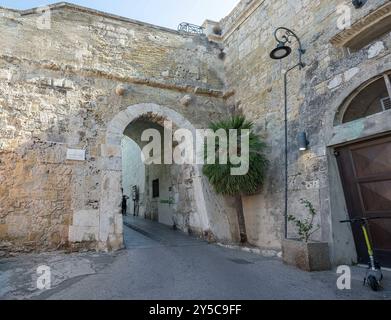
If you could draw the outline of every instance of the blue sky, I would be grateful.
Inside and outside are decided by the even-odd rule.
[[[229,13],[240,0],[70,0],[69,2],[130,18],[158,25],[176,29],[180,22],[188,22],[200,25],[207,19],[218,21]],[[0,0],[0,6],[17,9],[27,9],[51,3],[62,2],[59,0]]]

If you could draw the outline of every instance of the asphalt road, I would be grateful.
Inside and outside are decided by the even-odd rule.
[[[82,254],[53,256],[42,258],[46,264],[57,263],[56,276],[60,276],[68,269],[69,275],[56,283],[55,287],[50,290],[36,292],[32,295],[28,295],[29,290],[23,289],[23,282],[16,287],[12,281],[20,281],[16,274],[10,273],[18,269],[21,274],[25,274],[23,268],[32,268],[31,259],[23,264],[23,256],[0,265],[0,271],[8,271],[8,278],[2,281],[11,289],[3,291],[3,299],[27,298],[34,299],[128,299],[143,300],[158,299],[181,300],[217,299],[221,300],[244,299],[382,299],[391,297],[391,274],[387,272],[385,285],[389,288],[377,294],[362,286],[362,280],[365,269],[353,268],[352,290],[341,291],[336,288],[337,275],[335,271],[315,273],[307,273],[285,265],[279,258],[268,258],[258,255],[209,244],[158,224],[142,220],[133,224],[133,229],[125,226],[126,249],[116,254],[107,255],[86,253]],[[36,266],[40,260],[39,256],[33,260]],[[31,288],[34,282],[28,286]]]

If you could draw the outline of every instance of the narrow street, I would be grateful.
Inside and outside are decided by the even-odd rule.
[[[81,253],[73,254],[55,253],[21,256],[0,260],[0,299],[149,299],[168,299],[172,300],[191,299],[358,299],[376,299],[391,298],[391,273],[386,272],[384,285],[387,289],[379,293],[374,293],[361,285],[365,269],[353,267],[352,291],[339,291],[336,286],[337,276],[335,271],[316,273],[306,273],[285,265],[279,258],[268,258],[258,255],[206,243],[154,222],[131,218],[124,226],[126,249],[113,254]],[[52,289],[45,291],[36,290],[36,268],[40,265],[50,266],[52,270]]]

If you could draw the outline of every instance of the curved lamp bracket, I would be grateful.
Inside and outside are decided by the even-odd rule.
[[[291,30],[285,27],[280,27],[275,30],[274,35],[274,36],[278,43],[282,45],[291,44],[292,42],[292,38],[296,39],[299,45],[299,50],[298,48],[299,56],[299,64],[300,68],[306,67],[305,66],[305,65],[302,61],[302,55],[306,52],[302,45],[300,38]],[[285,32],[282,35],[281,31]]]

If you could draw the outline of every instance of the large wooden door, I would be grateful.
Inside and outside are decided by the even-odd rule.
[[[366,217],[391,217],[391,136],[384,138],[380,138],[350,145],[336,149],[336,153],[345,193],[346,200],[349,212],[351,218]],[[376,257],[381,264],[386,267],[391,267],[391,219],[389,220],[375,220],[370,222],[370,230],[374,246]],[[360,263],[368,263],[368,255],[363,236],[358,224],[353,229],[356,246]]]

